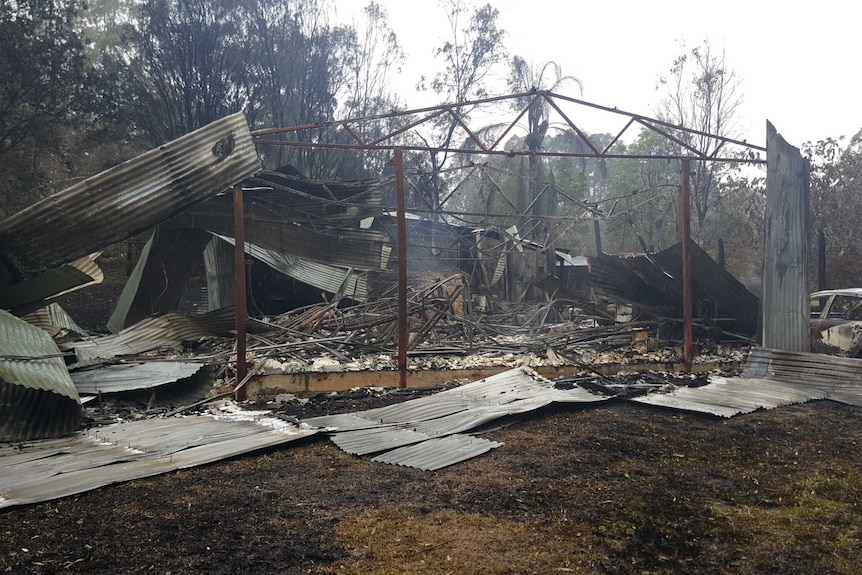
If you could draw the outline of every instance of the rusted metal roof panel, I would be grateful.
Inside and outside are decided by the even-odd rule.
[[[114,483],[151,476],[175,470],[196,466],[279,445],[316,434],[317,430],[303,429],[272,419],[246,420],[220,420],[207,415],[181,418],[152,419],[106,426],[67,438],[29,443],[22,447],[0,447],[0,508],[38,502],[80,493]]]
[[[192,376],[203,368],[206,364],[194,362],[172,362],[152,361],[146,362],[104,366],[100,368],[83,371],[72,372],[71,377],[77,389],[79,394],[113,393],[141,389],[148,389],[175,382]]]
[[[445,452],[453,446],[438,439],[481,427],[504,417],[530,412],[555,402],[568,403],[604,402],[609,397],[596,395],[584,389],[559,390],[554,388],[552,383],[527,368],[516,368],[479,381],[433,395],[381,408],[347,414],[306,419],[303,423],[315,427],[327,427],[335,433],[331,440],[346,452],[361,455],[377,453],[416,444],[424,446],[402,452],[404,460],[391,452],[375,460],[394,464],[415,466],[425,469],[437,469],[446,461],[457,462],[464,459]],[[483,453],[492,448],[486,445],[475,454]],[[460,455],[465,455],[472,451],[466,448]]]
[[[72,186],[0,222],[0,285],[9,285],[39,272],[59,266],[148,228],[260,171],[260,163],[243,114],[234,114]]]
[[[4,311],[0,311],[0,441],[15,441],[37,438],[54,437],[70,433],[79,428],[82,422],[82,410],[79,397],[57,346],[47,333]]]

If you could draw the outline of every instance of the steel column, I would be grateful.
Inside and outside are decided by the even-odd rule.
[[[247,316],[246,291],[246,277],[244,247],[244,217],[243,194],[242,186],[238,183],[234,188],[234,225],[235,247],[235,318],[236,340],[236,385],[240,384],[245,378],[247,373],[246,356],[246,338]],[[236,390],[236,401],[242,401],[246,399],[246,392],[244,387]]]
[[[680,192],[680,227],[679,231],[682,248],[683,317],[684,337],[684,362],[686,371],[691,372],[693,357],[692,345],[693,341],[692,326],[692,298],[691,257],[690,249],[691,235],[690,188],[690,159],[681,159],[682,168]]]
[[[398,355],[397,360],[399,372],[399,388],[407,388],[407,358],[408,336],[407,299],[407,245],[405,195],[403,160],[403,150],[395,147],[393,160],[395,173],[395,186],[397,202],[398,268]]]

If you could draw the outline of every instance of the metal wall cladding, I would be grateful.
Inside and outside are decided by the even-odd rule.
[[[72,186],[0,222],[0,258],[7,266],[0,270],[0,285],[61,265],[148,228],[258,172],[261,166],[243,114],[234,114]]]
[[[809,192],[809,163],[796,148],[788,144],[778,133],[773,125],[767,121],[767,163],[764,257],[762,285],[762,316],[763,334],[761,342],[763,347],[798,352],[810,352],[807,237],[810,205]]]
[[[82,410],[78,393],[69,375],[59,349],[47,333],[5,312],[0,310],[0,441],[8,441],[60,436],[80,428],[82,420]]]

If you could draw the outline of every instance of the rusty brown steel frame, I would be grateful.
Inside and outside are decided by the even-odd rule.
[[[734,139],[678,126],[668,122],[542,90],[525,92],[456,103],[356,118],[290,127],[262,129],[251,132],[256,144],[311,148],[322,148],[393,152],[397,167],[396,179],[399,256],[399,315],[398,362],[401,386],[406,387],[407,353],[406,319],[400,312],[406,305],[406,236],[404,229],[404,189],[402,155],[404,151],[489,155],[618,159],[660,159],[681,161],[680,203],[683,207],[679,229],[683,250],[683,286],[684,300],[691,300],[691,271],[687,248],[691,238],[689,175],[691,160],[732,163],[765,164],[766,160],[759,157],[767,148]],[[530,108],[545,103],[560,116],[563,125],[575,132],[590,152],[578,153],[502,149],[505,139],[514,132]],[[586,133],[560,108],[565,103],[629,118],[623,128],[601,149],[593,144]],[[419,145],[397,141],[401,136],[422,125],[429,125],[447,114],[467,135],[461,147]],[[652,131],[680,148],[680,154],[654,155],[610,153],[612,149],[633,126]],[[508,103],[516,116],[492,140],[483,141],[479,136],[480,131],[471,129],[463,109],[472,110],[481,105]],[[347,134],[353,143],[340,143],[294,139],[273,139],[268,136],[298,135],[331,128],[334,137],[339,131]],[[359,126],[369,122],[385,121],[395,122],[402,118],[406,123],[370,140],[361,138]],[[690,301],[684,301],[684,353],[686,368],[690,371],[692,360],[692,334]],[[683,134],[708,138],[709,150],[698,149],[681,138]],[[740,153],[723,154],[731,145],[741,148]]]

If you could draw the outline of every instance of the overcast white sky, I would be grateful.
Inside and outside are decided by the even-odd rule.
[[[678,40],[683,39],[690,48],[708,38],[714,49],[725,50],[728,65],[737,73],[744,101],[740,111],[741,136],[753,144],[765,144],[765,125],[768,118],[792,146],[829,137],[851,136],[862,128],[862,110],[858,64],[861,8],[848,1],[824,0],[813,3],[767,0],[715,0],[704,2],[673,0],[612,0],[607,2],[567,0],[489,0],[500,12],[500,26],[507,31],[506,44],[510,52],[539,65],[550,59],[561,64],[564,74],[578,77],[584,84],[583,96],[572,86],[558,91],[568,96],[653,117],[661,94],[655,90],[658,77],[666,73],[681,51]],[[445,11],[436,0],[376,0],[388,10],[390,22],[407,54],[398,92],[410,109],[436,103],[412,90],[421,74],[433,75],[440,65],[433,60],[433,50],[449,37]],[[335,0],[340,19],[367,4],[366,0]],[[592,132],[613,131],[615,126],[585,126]]]

